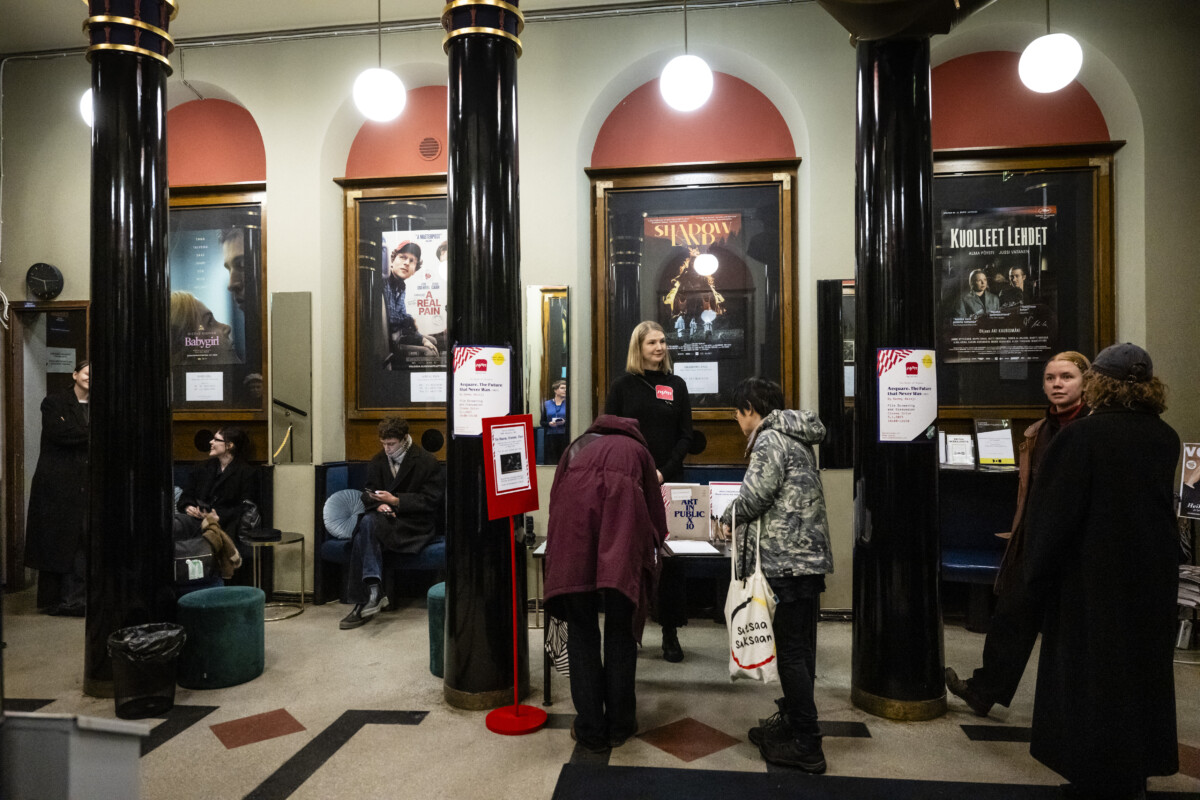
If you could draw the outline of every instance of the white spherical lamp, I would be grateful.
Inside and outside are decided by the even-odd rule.
[[[1078,74],[1082,64],[1082,50],[1078,42],[1068,34],[1056,33],[1040,37],[1029,44],[1021,56],[1019,63],[1019,76],[1026,87],[1035,92],[1050,93],[1065,88]]]
[[[717,257],[711,253],[702,253],[695,258],[693,266],[694,270],[699,274],[703,276],[709,276],[715,273],[719,266]]]
[[[683,112],[689,112],[697,109],[703,105],[711,95],[713,87],[713,78],[712,71],[702,59],[694,55],[682,55],[671,60],[664,69],[660,78],[660,91],[666,103],[673,109]]]
[[[81,116],[90,129],[94,124],[93,90],[89,88],[83,94],[80,100],[79,109]]]
[[[406,90],[400,78],[390,71],[382,68],[370,68],[361,73],[356,80],[353,87],[353,97],[356,107],[369,119],[379,122],[388,122],[399,116],[406,103]]]

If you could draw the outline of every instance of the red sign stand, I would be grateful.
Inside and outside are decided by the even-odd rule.
[[[504,735],[523,735],[540,729],[547,722],[547,713],[541,708],[519,704],[518,655],[518,599],[513,515],[538,509],[536,473],[532,458],[534,451],[531,415],[513,415],[483,419],[483,439],[486,468],[485,478],[489,519],[509,517],[512,596],[514,704],[490,711],[486,718],[486,726],[492,732]]]

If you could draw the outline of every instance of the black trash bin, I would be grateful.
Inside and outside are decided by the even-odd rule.
[[[108,640],[108,651],[113,665],[115,709],[117,717],[124,719],[140,719],[158,716],[173,708],[176,680],[177,660],[187,636],[182,626],[174,623],[151,623],[120,629],[111,634]]]

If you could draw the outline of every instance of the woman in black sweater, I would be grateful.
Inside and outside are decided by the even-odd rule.
[[[654,321],[643,321],[636,326],[631,334],[625,374],[612,383],[605,404],[605,413],[636,419],[653,457],[660,483],[679,480],[691,440],[692,428],[690,401],[686,381],[672,373],[664,329]],[[665,559],[660,579],[658,597],[658,618],[663,630],[663,652],[666,661],[681,662],[683,655],[676,628],[687,623],[685,585],[684,577],[670,559]]]

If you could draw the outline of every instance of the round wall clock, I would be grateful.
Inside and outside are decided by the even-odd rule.
[[[51,264],[39,262],[32,265],[28,270],[26,276],[27,292],[32,296],[42,300],[52,300],[60,294],[64,285],[64,279],[60,270]]]

